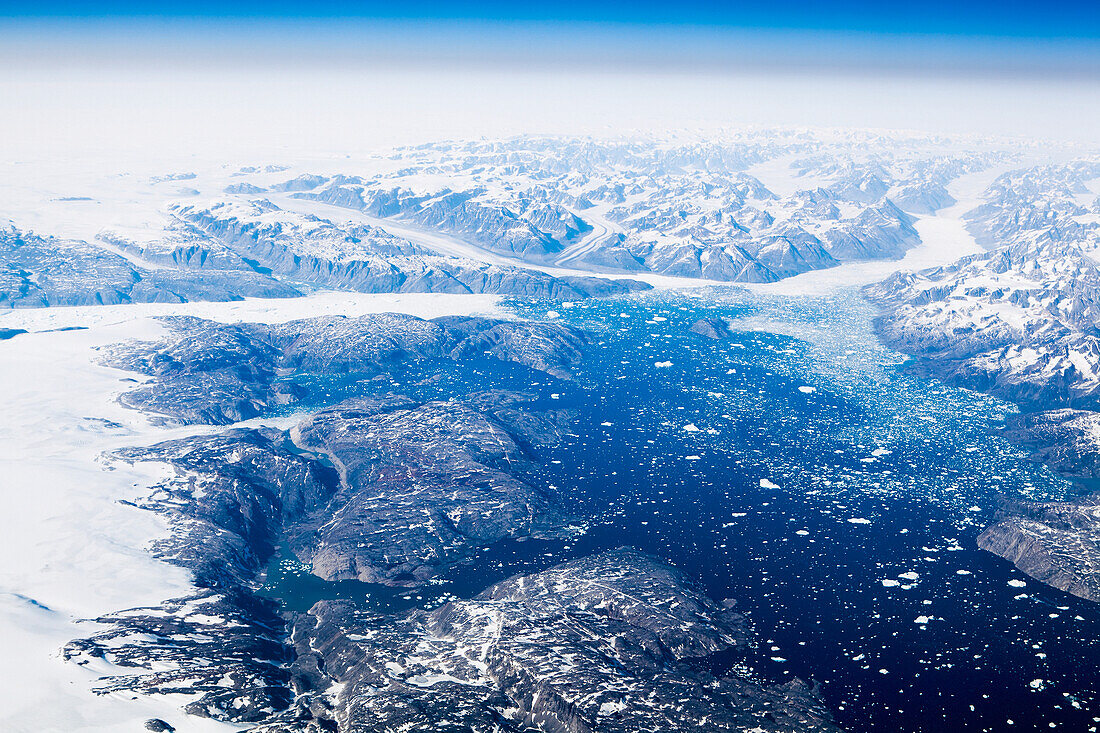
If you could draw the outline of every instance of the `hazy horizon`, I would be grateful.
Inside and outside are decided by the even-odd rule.
[[[63,17],[15,17],[1,14],[0,87],[7,109],[0,130],[8,157],[86,154],[159,155],[279,149],[352,152],[443,137],[572,134],[749,126],[794,126],[904,129],[939,134],[1019,137],[1100,145],[1095,119],[1100,115],[1100,56],[1094,39],[874,33],[868,31],[767,29],[672,24],[365,18]]]

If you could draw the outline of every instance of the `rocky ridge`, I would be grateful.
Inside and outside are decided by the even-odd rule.
[[[340,316],[309,319],[280,324],[226,324],[189,317],[168,317],[160,319],[171,334],[159,342],[129,342],[105,351],[102,363],[149,376],[147,382],[120,397],[123,404],[181,423],[228,424],[268,414],[287,405],[301,403],[324,388],[323,378],[385,379],[392,372],[433,361],[497,359],[565,378],[586,344],[582,332],[556,324],[506,321],[476,317],[450,316],[429,320],[393,313],[349,318]],[[315,380],[291,378],[304,372],[316,376]]]
[[[86,242],[40,236],[10,227],[0,230],[0,308],[96,305],[131,303],[178,303],[193,300],[238,300],[245,297],[281,298],[302,296],[300,290],[250,270],[215,270],[198,279],[183,269],[156,268],[138,264],[123,256]]]
[[[300,655],[292,666],[296,687],[306,692],[281,721],[259,727],[258,731],[325,730],[327,725],[354,732],[435,729],[475,731],[557,731],[564,733],[599,731],[688,731],[703,725],[713,731],[836,731],[813,691],[797,680],[778,685],[754,682],[718,671],[717,656],[743,655],[751,640],[741,615],[700,595],[677,570],[655,559],[624,547],[497,583],[473,599],[452,601],[436,609],[386,617],[368,614],[342,602],[320,602],[297,621],[293,635]]]

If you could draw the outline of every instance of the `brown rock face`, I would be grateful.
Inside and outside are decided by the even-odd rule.
[[[734,333],[729,324],[725,319],[717,318],[705,318],[697,321],[690,329],[690,331],[705,337],[713,339],[723,339],[732,337]]]
[[[998,522],[985,530],[977,539],[979,547],[1007,559],[1022,571],[1039,581],[1087,600],[1100,601],[1100,495],[1095,495],[1072,502],[1020,503],[1008,505],[1000,514]]]

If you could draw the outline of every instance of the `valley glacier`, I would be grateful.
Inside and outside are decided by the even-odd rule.
[[[32,183],[6,172],[0,238],[0,380],[3,384],[0,622],[17,676],[3,686],[0,727],[13,730],[495,731],[890,730],[1094,729],[1100,720],[1100,546],[1099,542],[1100,350],[1097,345],[1100,164],[1094,151],[1026,143],[853,130],[776,129],[624,138],[540,137],[426,143],[356,159],[339,156],[280,161],[195,161],[193,168],[139,173],[100,168]]]

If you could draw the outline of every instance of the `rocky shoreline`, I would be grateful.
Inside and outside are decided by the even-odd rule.
[[[158,341],[121,344],[104,353],[104,363],[144,374],[147,380],[119,399],[171,425],[229,425],[242,419],[279,415],[291,404],[302,413],[289,428],[236,427],[118,451],[112,460],[163,466],[165,476],[138,505],[166,517],[172,532],[150,548],[158,557],[193,573],[195,594],[96,618],[98,630],[65,646],[64,657],[75,664],[109,663],[115,671],[99,680],[98,693],[186,694],[187,712],[267,731],[394,731],[444,725],[455,731],[686,731],[705,719],[716,730],[836,730],[815,692],[797,680],[778,685],[755,681],[721,659],[746,655],[753,639],[743,617],[697,592],[682,573],[654,558],[623,547],[505,580],[468,599],[453,598],[437,607],[383,614],[347,600],[320,600],[306,613],[291,613],[260,593],[262,573],[281,548],[321,580],[420,588],[494,543],[527,538],[567,538],[580,524],[539,469],[545,452],[559,442],[573,420],[573,409],[557,400],[590,340],[585,333],[557,324],[456,317],[428,320],[383,313],[356,319],[320,318],[277,325],[217,323],[190,318],[165,318],[167,335]],[[509,389],[518,374],[529,390]]]

